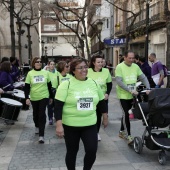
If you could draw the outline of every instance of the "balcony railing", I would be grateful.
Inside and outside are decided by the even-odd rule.
[[[125,24],[127,24],[123,21],[119,23],[116,23],[115,26],[115,35],[121,35],[125,34],[126,29],[125,28]]]
[[[78,2],[58,2],[60,6],[67,7],[77,7],[78,6]]]
[[[155,23],[164,22],[165,22],[164,13],[163,4],[162,2],[158,2],[150,6],[149,11],[150,9],[150,16],[149,23],[150,25],[154,25]],[[134,23],[131,28],[131,32],[132,31],[136,29],[146,25],[146,9],[142,10],[139,16],[138,15]],[[130,17],[125,20],[127,21],[122,21],[119,28],[115,27],[115,35],[119,35],[119,36],[123,33],[128,32],[131,22],[132,24],[133,18],[134,17]]]

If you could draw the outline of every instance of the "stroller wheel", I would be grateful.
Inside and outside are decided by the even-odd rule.
[[[160,151],[158,155],[158,160],[161,165],[165,165],[166,163],[166,155],[164,151]]]
[[[134,140],[134,149],[136,153],[140,154],[141,153],[143,149],[143,145],[142,140],[140,137],[135,137]]]

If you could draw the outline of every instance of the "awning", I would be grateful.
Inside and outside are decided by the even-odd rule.
[[[104,39],[104,44],[108,45],[109,46],[117,46],[122,45],[126,43],[126,38],[116,38],[114,39]]]

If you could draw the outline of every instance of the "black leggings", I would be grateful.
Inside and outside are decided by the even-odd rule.
[[[97,106],[96,111],[97,121],[96,125],[97,123],[97,128],[98,134],[100,129],[101,124],[102,114],[100,110],[99,110]],[[108,100],[105,100],[107,107],[107,114],[108,112]]]
[[[31,102],[33,109],[33,120],[35,124],[36,125],[34,126],[39,128],[39,136],[44,136],[44,133],[46,121],[46,114],[45,114],[47,103],[48,105],[48,99],[46,98],[44,99],[43,99],[36,101],[31,101]]]
[[[120,103],[122,108],[123,114],[121,121],[121,126],[120,130],[122,131],[125,130],[125,126],[128,134],[129,135],[131,135],[130,128],[130,124],[129,115],[128,111],[132,108],[133,100],[133,99],[126,100],[124,99],[120,99]]]
[[[79,149],[79,145],[80,139],[81,139],[84,145],[85,151],[84,163],[84,167],[83,170],[91,170],[92,167],[94,162],[95,162],[97,149],[98,142],[97,141],[97,129],[96,125],[89,126],[83,127],[74,127],[63,125],[64,129],[64,131],[66,147],[67,150],[65,159],[67,168],[69,170],[75,170],[76,163],[76,159],[77,153]]]

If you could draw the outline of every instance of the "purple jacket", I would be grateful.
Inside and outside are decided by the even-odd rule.
[[[20,70],[16,67],[18,66],[12,65],[12,68],[10,74],[13,80],[13,81],[17,81],[17,78],[20,74]]]
[[[8,73],[4,71],[0,71],[0,88],[1,88],[5,91],[9,91],[14,89],[12,77],[11,77],[10,73]],[[7,87],[5,86],[10,85]],[[5,87],[7,88],[4,88]]]
[[[153,64],[151,71],[151,75],[153,76],[159,73],[160,73],[161,70],[163,70],[163,66],[161,62],[159,61],[157,61],[157,62]]]
[[[159,61],[158,61],[152,65],[151,74],[151,76],[154,76],[160,73],[161,70],[163,70],[163,66],[161,62]],[[164,84],[163,80],[160,85],[163,85]]]

